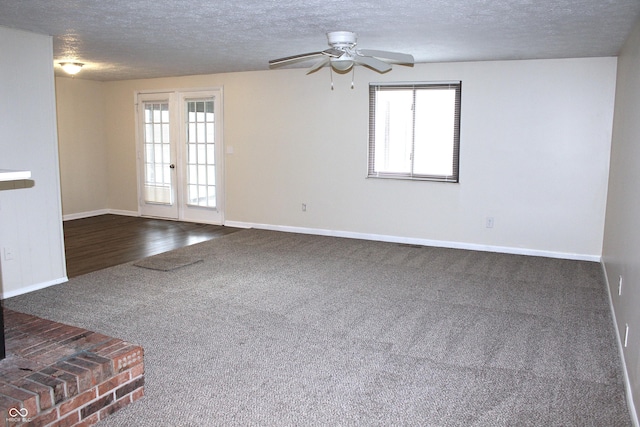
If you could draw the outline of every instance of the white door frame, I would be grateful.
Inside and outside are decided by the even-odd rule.
[[[136,115],[136,140],[139,212],[143,216],[158,217],[162,218],[211,224],[224,225],[225,190],[224,181],[223,96],[222,86],[212,88],[157,91],[139,91],[135,93]],[[214,128],[215,136],[216,208],[205,208],[188,204],[186,186],[187,181],[186,126],[185,101],[192,99],[204,99],[213,98],[214,104],[215,124]],[[169,102],[171,146],[171,162],[176,167],[171,170],[172,177],[173,205],[163,205],[145,202],[145,188],[144,184],[145,170],[144,137],[144,127],[142,123],[142,103],[151,101]]]
[[[222,225],[224,224],[225,189],[224,184],[224,156],[222,87],[208,89],[180,91],[177,95],[177,105],[179,105],[179,122],[181,126],[178,143],[181,148],[178,152],[178,161],[181,166],[178,172],[178,179],[180,198],[179,216],[181,220]],[[185,103],[190,100],[200,100],[203,99],[213,99],[214,105],[215,176],[216,208],[206,208],[192,205],[188,203],[187,180],[187,173],[186,132],[184,128],[187,121]]]
[[[136,126],[136,148],[138,180],[138,190],[139,210],[142,216],[160,217],[170,219],[179,219],[179,210],[177,200],[177,178],[175,168],[169,170],[172,184],[169,190],[170,201],[163,203],[146,202],[145,167],[144,125],[143,123],[145,103],[168,103],[169,123],[170,161],[172,165],[176,165],[177,159],[176,147],[177,129],[174,123],[178,123],[174,110],[171,106],[175,104],[175,94],[172,92],[148,92],[146,93],[137,93],[135,98]],[[167,172],[163,167],[161,173]],[[164,168],[169,168],[168,163]]]

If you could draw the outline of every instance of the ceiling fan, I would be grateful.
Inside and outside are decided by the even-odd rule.
[[[320,58],[316,63],[309,68],[307,74],[313,73],[329,63],[333,70],[344,73],[348,71],[356,64],[366,66],[380,73],[384,73],[390,71],[392,67],[388,61],[395,63],[406,65],[410,65],[414,64],[414,59],[412,55],[403,53],[384,51],[380,50],[356,49],[357,40],[357,36],[354,32],[344,31],[327,32],[327,37],[330,48],[322,51],[300,54],[272,60],[269,61],[269,67],[275,67],[312,59],[313,58]]]

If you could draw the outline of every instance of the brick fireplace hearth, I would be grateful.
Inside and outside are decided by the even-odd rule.
[[[28,426],[90,426],[123,407],[141,398],[144,394],[144,374],[143,349],[139,346],[98,333],[6,309],[4,313],[6,340],[6,359],[0,361],[0,427]]]

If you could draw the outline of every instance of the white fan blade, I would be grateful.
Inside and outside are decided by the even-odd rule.
[[[370,56],[384,59],[388,59],[399,63],[406,64],[414,64],[414,58],[412,55],[403,53],[375,50],[362,49],[357,51],[360,55]]]
[[[270,67],[283,65],[287,63],[291,63],[306,60],[315,57],[324,55],[324,52],[312,52],[296,55],[290,56],[272,60],[269,61],[269,65]]]
[[[372,57],[366,56],[354,56],[354,61],[355,63],[367,66],[381,73],[389,72],[392,68],[392,66],[385,62]]]
[[[345,52],[345,51],[335,48],[330,48],[323,51],[322,52],[323,54],[330,57],[335,58],[342,56]]]
[[[306,74],[310,74],[316,71],[324,66],[330,62],[330,58],[328,57],[326,58],[324,58],[318,61],[308,70]]]
[[[272,67],[283,65],[290,63],[300,62],[309,59],[320,56],[327,56],[333,58],[341,57],[344,53],[344,51],[339,49],[334,48],[330,48],[323,51],[317,52],[313,52],[295,55],[272,60],[269,61],[269,66]]]

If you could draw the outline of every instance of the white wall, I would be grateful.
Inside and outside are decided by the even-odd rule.
[[[103,90],[104,84],[100,82],[66,77],[56,77],[55,81],[58,130],[63,216],[71,216],[75,213],[100,212],[108,209],[107,172],[108,168],[105,123],[104,95]]]
[[[303,68],[106,83],[106,126],[109,164],[119,166],[109,170],[109,208],[118,210],[137,211],[134,104],[134,91],[224,86],[225,144],[234,151],[226,156],[226,224],[248,225],[405,239],[428,243],[555,256],[600,260],[602,245],[617,58],[578,59],[419,64],[412,68],[397,66],[385,76],[363,68],[356,68],[354,90],[349,89],[351,75],[334,75],[335,90],[331,91],[328,69],[307,76]],[[368,115],[368,83],[380,81],[428,81],[462,80],[460,184],[366,179]],[[485,228],[485,217],[495,217],[494,229]],[[301,203],[307,203],[307,212],[301,212]]]
[[[0,169],[26,169],[32,171],[32,181],[1,185],[0,190],[0,246],[3,250],[0,256],[2,275],[2,296],[6,297],[66,280],[60,198],[53,62],[51,37],[0,27],[0,153]],[[4,249],[9,249],[13,259],[6,259]]]
[[[628,346],[622,349],[635,408],[640,408],[640,73],[640,22],[638,22],[623,49],[619,58],[609,185],[603,251],[603,258],[614,309],[615,319],[620,341],[624,341],[625,325],[629,324]],[[622,295],[618,296],[619,276],[623,277]]]

